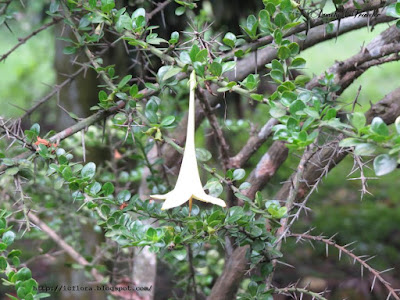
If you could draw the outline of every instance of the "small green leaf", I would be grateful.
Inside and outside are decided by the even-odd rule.
[[[250,96],[251,98],[257,101],[261,101],[260,102],[264,100],[264,96],[261,94],[252,93]]]
[[[135,97],[138,93],[139,90],[137,85],[135,84],[131,86],[130,90],[129,94],[130,92],[131,97]]]
[[[3,251],[7,249],[7,244],[0,242],[0,251]]]
[[[166,117],[162,120],[160,125],[163,127],[165,127],[169,126],[175,121],[175,117],[173,116],[168,116]]]
[[[313,109],[309,107],[306,107],[303,111],[308,115],[313,118],[318,119],[320,118],[318,117],[320,117],[318,112]]]
[[[282,28],[287,22],[287,20],[285,16],[281,11],[280,13],[278,13],[275,17],[275,23],[278,27]]]
[[[267,10],[261,10],[259,13],[260,26],[263,27],[267,28],[268,27],[271,25],[270,22],[270,15]]]
[[[84,166],[81,171],[81,176],[84,178],[88,178],[90,179],[94,177],[96,170],[96,165],[92,162],[90,162]]]
[[[300,57],[299,57],[297,58],[296,58],[291,62],[290,67],[295,68],[304,68],[306,64],[306,60]]]
[[[222,66],[222,74],[229,71],[234,69],[236,66],[236,62],[232,61],[231,61],[224,63]]]
[[[7,226],[7,222],[5,218],[3,217],[1,217],[0,220],[0,230],[3,229],[5,229]]]
[[[306,107],[303,101],[299,100],[297,100],[293,102],[290,106],[289,110],[292,115],[293,115],[297,114],[295,113],[302,110]]]
[[[74,54],[76,53],[76,48],[71,46],[68,46],[63,49],[63,53],[67,55]]]
[[[180,54],[180,61],[185,64],[190,64],[192,63],[189,53],[186,51],[182,51]]]
[[[223,39],[223,43],[232,48],[235,48],[236,38],[236,37],[233,33],[229,32],[227,33],[226,33]]]
[[[19,267],[20,263],[20,261],[19,257],[12,257],[12,263],[15,267]]]
[[[297,97],[296,93],[285,91],[284,93],[283,91],[280,101],[284,106],[289,107],[295,100],[296,102]]]
[[[19,171],[19,167],[11,167],[13,168],[8,168],[5,172],[5,174],[9,176],[13,176],[17,174]]]
[[[375,158],[373,163],[374,169],[375,172],[377,176],[382,176],[387,174],[391,172],[396,169],[397,165],[397,159],[394,157],[390,156],[387,154],[381,154]]]
[[[216,76],[220,76],[222,73],[222,65],[219,63],[214,61],[209,67],[209,71],[212,72],[210,73]]]
[[[159,98],[157,97],[151,97],[147,103],[146,104],[145,110],[147,111],[151,111],[155,113],[157,112],[159,105],[158,106],[159,100],[158,102]]]
[[[274,39],[277,45],[280,45],[282,41],[283,35],[282,36],[282,32],[278,27],[274,32],[273,37],[274,35]]]
[[[271,78],[275,80],[275,81],[282,82],[283,80],[283,73],[280,71],[274,70],[270,72],[270,74]]]
[[[249,35],[252,39],[256,38],[256,34],[258,25],[258,21],[256,17],[253,15],[249,15],[247,19],[246,25],[247,29],[248,30],[245,30]]]
[[[209,193],[209,195],[216,197],[218,197],[223,191],[223,187],[219,181],[217,179],[213,178],[208,181],[204,187],[204,189],[208,189]]]
[[[237,169],[233,171],[233,180],[240,180],[244,178],[246,173],[244,169]]]
[[[32,274],[30,269],[25,267],[23,267],[16,273],[17,279],[22,281],[26,281],[32,278]]]
[[[248,182],[243,182],[239,187],[239,189],[240,191],[245,190],[251,187],[251,184]]]
[[[101,213],[105,216],[108,216],[111,210],[109,206],[104,204],[100,207],[100,209]]]
[[[186,249],[182,249],[180,250],[176,250],[172,252],[172,254],[177,260],[181,261],[185,259],[187,255],[187,253]]]
[[[89,185],[89,188],[90,194],[95,195],[101,190],[101,184],[98,182],[93,182],[93,183]]]
[[[271,108],[269,112],[272,117],[278,119],[281,117],[286,115],[286,110],[284,108],[280,107],[276,106],[278,107],[275,107]]]
[[[139,17],[140,16],[145,17],[146,13],[145,9],[143,8],[139,8],[135,10],[132,14],[132,19],[135,19]],[[114,0],[113,2],[115,2]]]
[[[98,97],[100,102],[103,102],[107,100],[108,96],[106,92],[102,90],[102,91],[99,92]]]
[[[7,265],[7,260],[2,256],[0,256],[0,271],[4,271],[6,269],[8,264]]]
[[[204,77],[205,73],[205,65],[202,63],[198,61],[195,61],[193,64],[193,66],[197,75],[201,77]]]
[[[175,14],[175,15],[180,16],[184,14],[186,9],[185,7],[181,6],[177,8],[176,7]]]
[[[278,50],[278,53],[277,54],[279,59],[284,60],[290,57],[291,52],[289,48],[285,46],[281,46]]]
[[[170,44],[174,44],[178,43],[179,39],[179,33],[176,31],[174,31],[173,33],[172,31],[171,38],[169,41]]]
[[[212,156],[210,152],[208,150],[201,148],[196,148],[196,155],[197,159],[203,162],[210,160]]]
[[[387,126],[383,120],[379,117],[375,117],[372,121],[371,126],[371,131],[379,135],[384,136],[388,136],[389,134],[389,130]]]
[[[189,53],[190,58],[192,62],[195,62],[196,61],[196,57],[197,55],[200,51],[199,47],[195,44],[194,43]]]
[[[2,242],[8,245],[8,246],[12,244],[14,241],[16,236],[14,232],[12,231],[8,231],[4,233],[2,237]]]
[[[124,29],[129,30],[133,30],[133,26],[132,19],[126,14],[124,14],[120,16],[115,24],[115,29],[116,27],[117,32],[123,32]],[[114,76],[109,76],[112,77]]]
[[[366,122],[366,118],[364,114],[360,112],[356,112],[352,114],[350,118],[351,123],[358,131],[365,126]]]
[[[298,54],[300,50],[299,45],[296,43],[294,42],[290,44],[289,43],[288,47],[290,50],[291,55],[294,56]]]
[[[297,76],[296,77],[295,81],[294,83],[299,86],[303,86],[311,80],[311,78],[310,77],[306,75],[301,74]]]
[[[362,143],[359,139],[353,138],[348,138],[341,140],[339,144],[340,147],[350,147],[355,146],[361,143]]]
[[[80,19],[80,20],[78,28],[81,29],[82,29],[90,25],[91,23],[91,21],[88,14],[84,16]]]
[[[36,123],[32,125],[30,129],[32,131],[34,131],[38,136],[40,133],[40,125]]]
[[[156,229],[150,227],[147,231],[146,234],[146,238],[149,240],[153,241],[157,241],[158,238],[157,231]]]
[[[8,258],[11,258],[16,256],[20,256],[22,252],[20,251],[22,250],[14,249],[8,254]]]
[[[292,132],[297,132],[299,129],[299,120],[296,119],[292,117],[289,117],[288,121],[287,119],[287,123],[286,125],[288,130]]]
[[[283,74],[284,70],[283,66],[281,62],[275,59],[273,61],[272,59],[271,66],[272,66],[272,70],[276,70],[282,72]]]
[[[124,191],[119,192],[116,198],[118,203],[121,204],[124,202],[129,201],[131,197],[131,193],[127,190],[122,190]]]
[[[126,75],[120,82],[118,85],[118,89],[122,89],[132,78],[132,75]]]
[[[62,174],[63,178],[67,181],[69,181],[73,176],[72,170],[70,166],[66,166],[63,170],[61,174]]]
[[[335,118],[337,113],[336,109],[332,108],[330,108],[326,113],[324,117],[323,116],[323,120],[329,120]]]
[[[52,2],[50,5],[49,10],[51,14],[53,14],[57,12],[59,8],[59,2]]]
[[[205,62],[207,59],[208,54],[208,50],[206,49],[204,49],[200,51],[196,54],[195,61],[201,62]]]
[[[256,226],[252,226],[250,231],[251,235],[253,235],[255,237],[261,236],[262,234],[262,229],[260,227]]]
[[[158,118],[157,114],[153,111],[149,110],[145,110],[145,115],[147,119],[148,119],[150,123],[154,124],[158,123]]]
[[[178,67],[171,67],[164,75],[162,79],[164,81],[168,80],[168,79],[173,77],[179,73],[182,69]]]
[[[101,10],[106,13],[109,13],[115,6],[115,1],[111,0],[101,0]]]
[[[356,155],[363,156],[370,156],[374,154],[377,148],[376,146],[370,143],[362,143],[355,146],[354,152]]]

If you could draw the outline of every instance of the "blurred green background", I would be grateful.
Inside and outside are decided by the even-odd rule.
[[[313,195],[308,204],[312,211],[297,224],[294,231],[302,232],[315,227],[313,233],[329,236],[338,233],[336,240],[341,244],[358,241],[355,245],[357,254],[378,255],[370,264],[382,270],[391,267],[400,267],[400,208],[398,171],[369,182],[369,189],[372,194],[360,199],[360,182],[347,177],[353,165],[352,158],[348,156],[339,166],[334,169],[324,181],[317,193]],[[34,37],[7,58],[5,62],[0,63],[0,115],[7,118],[16,117],[24,113],[20,108],[28,108],[53,88],[56,76],[54,68],[55,39],[52,30],[47,30]],[[284,246],[292,253],[286,256],[288,262],[296,266],[296,273],[284,266],[278,274],[283,281],[297,280],[298,275],[325,279],[329,271],[329,277],[346,278],[357,280],[357,288],[371,281],[370,277],[361,278],[359,266],[355,267],[346,259],[341,262],[334,256],[325,259],[325,248],[316,245],[316,252],[310,246],[296,247],[291,240]],[[317,45],[303,52],[302,56],[307,60],[307,68],[305,72],[310,75],[322,73],[338,60],[343,60],[356,53],[389,25],[378,25],[373,30],[363,29],[340,36],[337,41],[331,40]],[[361,84],[362,88],[359,99],[362,106],[356,109],[363,111],[369,110],[370,102],[375,103],[398,86],[400,77],[400,61],[370,69],[353,83],[339,99],[350,104],[354,99]],[[31,0],[26,14],[19,16],[19,20],[10,22],[12,33],[4,26],[0,26],[0,54],[4,54],[18,42],[18,37],[23,37],[42,25],[41,17],[42,6]],[[295,167],[297,158],[292,158],[280,169],[277,178],[267,186],[265,193],[271,196],[279,187],[279,182],[285,180],[293,171],[288,167]],[[247,114],[244,119],[251,117],[252,122],[262,124],[266,114],[266,107],[262,107]],[[388,280],[399,286],[400,270],[388,273]],[[253,166],[266,150],[269,145],[265,145],[250,162]],[[245,142],[246,134],[237,134],[235,144],[239,146]],[[229,131],[230,118],[228,114],[224,129]],[[373,172],[367,170],[367,174],[373,178]],[[356,172],[350,177],[358,177],[360,172]],[[199,132],[198,139],[203,139],[203,133]],[[249,129],[245,123],[242,128]],[[236,120],[230,123],[238,124]],[[350,299],[364,299],[355,297]]]

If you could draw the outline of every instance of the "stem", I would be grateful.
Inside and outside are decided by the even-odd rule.
[[[195,276],[195,270],[193,264],[193,255],[192,250],[190,245],[187,245],[188,258],[188,262],[191,275],[190,274],[193,286],[194,300],[198,300],[197,289],[196,281]]]
[[[79,264],[83,266],[90,266],[90,263],[80,254],[71,246],[64,241],[58,234],[45,223],[41,220],[34,214],[30,211],[29,216],[33,223],[34,223],[45,233],[61,248],[72,258]],[[96,281],[100,282],[104,282],[105,279],[94,267],[91,271],[92,276],[94,277]]]

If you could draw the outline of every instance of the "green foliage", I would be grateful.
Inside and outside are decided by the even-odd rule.
[[[38,282],[32,278],[32,274],[30,269],[26,267],[20,267],[20,259],[21,251],[17,249],[10,249],[16,238],[16,234],[12,230],[12,226],[8,226],[7,219],[13,214],[4,210],[0,210],[0,274],[4,274],[7,278],[3,280],[3,285],[15,287],[18,298],[17,298],[9,294],[6,295],[12,299],[39,299],[48,297],[51,295],[44,293],[37,293],[38,289]]]
[[[159,153],[164,142],[181,153],[183,149],[170,136],[170,130],[176,127],[183,117],[186,107],[180,100],[187,98],[187,75],[194,70],[197,76],[199,89],[210,89],[211,83],[218,86],[217,93],[236,93],[243,98],[258,101],[260,111],[269,111],[269,115],[279,123],[273,127],[273,139],[284,141],[292,153],[302,151],[311,145],[321,146],[324,134],[341,133],[344,137],[339,145],[359,156],[372,156],[375,175],[382,176],[393,172],[399,163],[400,123],[398,118],[393,129],[379,117],[375,117],[369,125],[363,112],[347,112],[347,119],[342,117],[345,106],[336,97],[340,88],[334,74],[326,73],[309,88],[310,78],[304,73],[293,78],[293,71],[303,71],[310,60],[302,57],[299,44],[287,36],[291,29],[302,23],[297,3],[289,0],[263,1],[264,7],[245,18],[240,27],[245,35],[225,31],[214,45],[205,32],[202,36],[193,26],[192,33],[174,31],[164,38],[159,36],[162,31],[152,23],[146,7],[116,9],[115,1],[109,0],[80,2],[71,0],[64,2],[52,1],[47,15],[65,18],[64,23],[71,27],[76,39],[64,39],[69,44],[62,51],[72,57],[85,52],[93,68],[104,82],[98,93],[98,103],[90,109],[111,117],[104,125],[104,131],[83,132],[86,145],[98,147],[101,139],[109,142],[112,158],[102,164],[76,162],[82,153],[80,145],[82,140],[75,136],[57,146],[49,141],[53,133],[46,133],[37,123],[24,132],[24,138],[18,142],[33,147],[35,153],[28,159],[15,159],[0,152],[1,163],[5,166],[4,180],[18,182],[22,177],[32,188],[38,179],[44,187],[51,179],[55,192],[66,187],[71,194],[68,204],[78,204],[77,213],[90,219],[98,231],[104,231],[106,239],[125,249],[146,247],[173,265],[191,259],[191,251],[195,252],[193,259],[206,275],[193,274],[201,289],[208,295],[214,279],[221,272],[223,260],[218,250],[226,246],[226,236],[234,246],[249,246],[246,256],[252,269],[258,268],[259,272],[252,273],[249,282],[239,295],[240,299],[272,299],[272,292],[264,281],[273,271],[272,261],[283,256],[277,243],[282,219],[289,218],[291,211],[278,200],[272,200],[258,191],[252,200],[245,193],[252,186],[246,177],[246,169],[224,166],[224,173],[206,164],[213,164],[219,160],[204,148],[196,148],[196,155],[208,180],[204,187],[210,195],[218,197],[227,189],[226,195],[245,204],[226,208],[193,205],[191,211],[186,207],[179,207],[169,211],[161,211],[161,204],[149,199],[141,199],[138,191],[140,180],[154,194],[161,194],[170,190],[169,169],[165,168],[163,158],[154,156],[154,149]],[[113,32],[133,50],[146,54],[140,59],[147,59],[151,68],[151,77],[135,78],[131,75],[120,75],[116,65],[105,65],[102,59],[89,55],[94,47],[108,40],[104,36],[109,31]],[[2,212],[0,223],[2,229],[0,269],[8,278],[6,283],[15,286],[19,298],[38,299],[45,296],[34,293],[37,284],[28,268],[12,270],[11,265],[18,269],[20,252],[8,249],[16,237],[6,221],[7,213]],[[270,39],[276,57],[266,67],[268,80],[277,87],[270,96],[258,90],[263,75],[250,74],[240,80],[236,79],[237,60],[258,49],[256,43]],[[195,25],[201,27],[202,19],[196,15],[197,2],[176,0],[175,16],[195,16]],[[250,127],[235,120],[228,128],[238,136]],[[40,206],[43,202],[40,193],[28,189],[34,199],[33,206]],[[187,264],[174,270],[182,279],[189,270]],[[388,14],[397,17],[399,10],[397,4],[388,7]],[[59,204],[52,199],[44,204],[52,209]],[[148,224],[151,219],[157,219],[157,224]],[[162,61],[158,66],[153,56]],[[236,74],[228,79],[228,72]],[[25,203],[23,215],[27,217]],[[41,134],[45,140],[40,143]],[[212,250],[205,251],[206,246]]]

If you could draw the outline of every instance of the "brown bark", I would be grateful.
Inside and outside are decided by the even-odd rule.
[[[241,168],[244,164],[260,147],[268,138],[271,135],[273,127],[279,123],[276,119],[270,119],[262,128],[256,135],[250,137],[244,147],[240,151],[239,153],[230,159],[230,163],[231,167],[236,168]]]
[[[239,286],[241,280],[247,268],[246,251],[250,248],[247,246],[243,247],[240,247],[235,250],[225,264],[223,272],[224,277],[221,275],[216,282],[213,287],[211,295],[207,298],[210,300],[221,300],[228,299],[230,300],[235,299],[236,291]]]
[[[252,172],[247,180],[247,181],[251,183],[251,187],[243,192],[244,194],[251,199],[253,199],[256,192],[262,189],[265,185],[275,174],[279,168],[287,158],[288,154],[288,149],[283,141],[275,141],[270,147],[258,163],[256,167]]]

